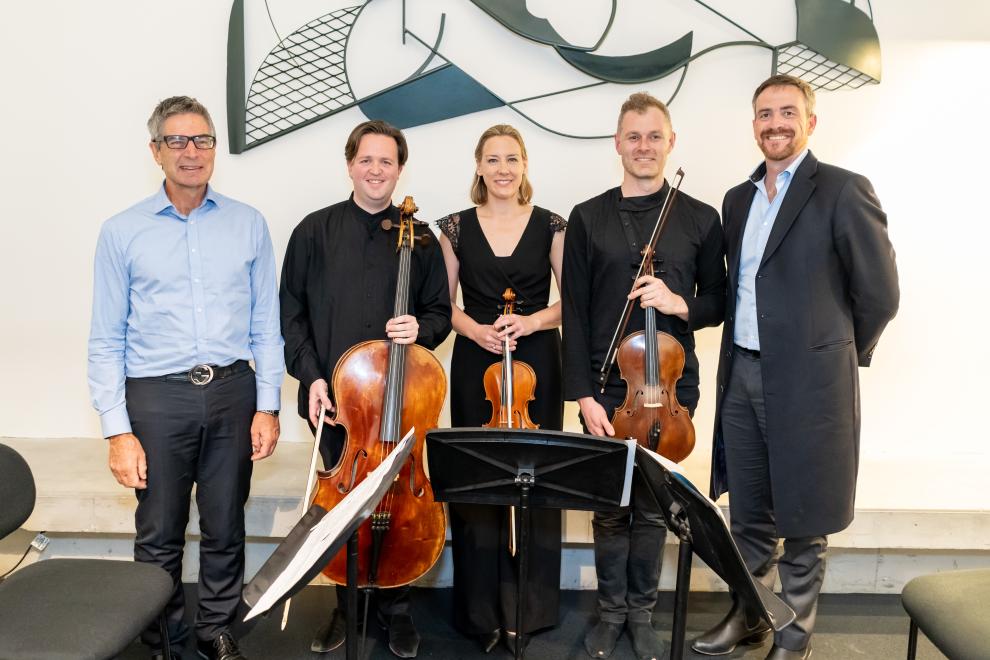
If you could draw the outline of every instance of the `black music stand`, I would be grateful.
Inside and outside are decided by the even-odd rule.
[[[510,506],[518,506],[517,527],[519,573],[517,585],[515,658],[519,660],[523,656],[525,629],[524,592],[528,577],[528,532],[530,511],[532,507],[583,510],[608,510],[628,505],[635,445],[633,441],[617,441],[589,435],[541,430],[489,428],[456,428],[429,431],[426,437],[431,482],[436,500],[450,502]]]
[[[407,460],[414,444],[413,429],[404,438],[389,455],[388,459],[394,459],[390,467],[380,472],[381,480],[374,489],[361,489],[370,480],[369,476],[344,497],[332,511],[336,511],[347,504],[355,504],[353,513],[334,525],[334,536],[315,541],[309,532],[332,512],[313,504],[284,539],[243,590],[242,599],[252,610],[269,589],[276,588],[277,599],[266,606],[263,611],[250,616],[267,613],[307,586],[347,543],[347,560],[346,564],[348,605],[346,655],[347,660],[357,660],[357,570],[358,560],[357,530],[369,518]],[[276,586],[276,581],[300,553],[307,553],[317,558],[288,585]],[[359,498],[355,503],[348,498]]]
[[[677,535],[680,541],[672,628],[670,660],[683,660],[692,553],[696,554],[721,578],[725,581],[738,598],[764,618],[777,632],[796,619],[793,610],[764,585],[751,576],[733,540],[720,510],[685,477],[664,467],[655,454],[638,445],[636,464],[636,477],[645,481],[654,497],[670,531]]]

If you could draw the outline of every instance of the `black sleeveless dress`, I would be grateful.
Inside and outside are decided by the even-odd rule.
[[[516,293],[516,314],[530,315],[547,307],[551,280],[550,249],[554,234],[565,229],[567,221],[545,209],[535,206],[514,252],[508,257],[496,257],[483,233],[474,208],[444,217],[436,223],[451,242],[459,262],[459,278],[465,312],[476,322],[490,326],[501,313],[503,291],[510,286]],[[500,629],[515,630],[516,585],[516,563],[509,553],[508,508],[479,505],[449,504],[454,570],[454,624],[463,634],[485,634]],[[554,626],[558,620],[561,540],[561,511],[534,509],[531,516],[529,555],[528,589],[525,595],[526,632]],[[536,399],[529,404],[530,417],[541,429],[562,430],[563,412],[560,333],[555,328],[519,338],[513,358],[530,364],[537,376]],[[453,427],[481,426],[489,421],[493,412],[484,392],[483,374],[490,365],[501,362],[500,356],[485,350],[467,337],[456,336],[451,365],[451,422]]]

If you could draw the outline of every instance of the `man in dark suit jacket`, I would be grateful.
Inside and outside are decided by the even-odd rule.
[[[815,127],[814,92],[804,81],[788,76],[774,76],[760,85],[753,96],[754,136],[766,159],[747,181],[726,193],[723,209],[728,266],[727,304],[719,364],[711,492],[713,498],[729,490],[732,534],[751,573],[772,589],[776,567],[781,579],[783,599],[796,611],[796,621],[776,634],[767,660],[796,660],[809,657],[818,597],[824,575],[827,535],[845,529],[853,518],[859,442],[860,412],[857,366],[868,366],[881,333],[897,311],[899,295],[894,254],[887,232],[885,215],[869,181],[863,176],[819,162],[806,146]],[[768,634],[769,626],[736,602],[725,620],[693,642],[695,652],[712,655],[728,654],[739,644],[759,644]],[[777,567],[776,553],[779,538],[784,538],[784,551]]]

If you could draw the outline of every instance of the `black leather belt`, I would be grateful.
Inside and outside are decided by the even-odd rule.
[[[734,345],[734,349],[738,352],[751,358],[759,360],[761,355],[759,350],[754,350],[737,345]]]
[[[161,380],[177,382],[187,382],[202,387],[215,380],[222,379],[248,369],[250,364],[244,360],[239,360],[227,366],[221,366],[206,364],[200,364],[187,371],[173,373],[157,377]]]

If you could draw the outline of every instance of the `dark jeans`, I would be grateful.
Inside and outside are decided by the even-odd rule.
[[[611,512],[595,512],[592,519],[596,570],[598,581],[598,600],[599,618],[604,622],[622,624],[627,620],[637,622],[649,622],[657,601],[663,551],[667,531],[663,517],[649,487],[642,483],[638,473],[634,471],[634,481],[631,496],[631,506]]]
[[[181,568],[192,485],[196,484],[196,500],[200,517],[200,563],[198,592],[199,604],[195,622],[197,639],[211,640],[233,623],[242,588],[244,571],[244,507],[248,497],[252,470],[250,429],[257,401],[254,372],[249,369],[203,386],[182,382],[129,378],[126,382],[126,403],[133,431],[147,455],[147,489],[137,490],[135,560],[159,565],[173,576],[174,591],[166,608],[170,638],[177,648],[190,633],[183,622],[184,600],[181,579]],[[160,648],[161,640],[156,623],[142,634],[142,640],[153,648]]]
[[[825,536],[784,539],[784,555],[777,559],[778,536],[775,522],[766,431],[766,415],[760,359],[737,351],[732,366],[732,371],[721,409],[721,421],[726,453],[727,472],[730,495],[731,530],[733,537],[750,572],[772,590],[777,572],[781,581],[781,598],[795,611],[797,619],[775,635],[775,644],[787,650],[802,650],[808,645],[815,623],[818,597],[824,577],[827,540]]]
[[[386,618],[399,614],[408,614],[410,609],[409,586],[387,589],[376,589],[374,599],[378,612]],[[346,437],[343,427],[326,425],[321,435],[320,452],[324,465],[324,469],[329,470],[335,466],[343,453]],[[337,598],[337,607],[346,613],[347,605],[346,587],[338,584],[335,589]],[[307,420],[308,424],[315,437],[316,430],[315,426]],[[359,608],[362,603],[359,595]]]
[[[634,470],[630,506],[606,512],[594,512],[592,522],[595,561],[598,584],[598,608],[600,621],[622,625],[625,621],[650,622],[657,599],[664,547],[667,531],[665,522],[655,498],[648,486],[641,481],[638,471]],[[620,398],[605,396],[599,401],[609,414],[622,402]]]

